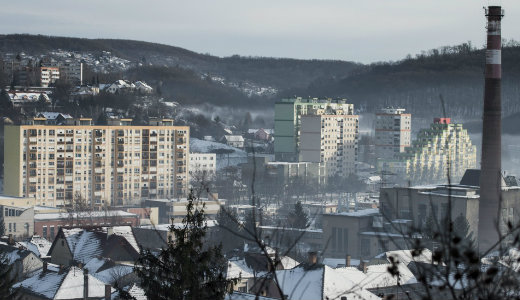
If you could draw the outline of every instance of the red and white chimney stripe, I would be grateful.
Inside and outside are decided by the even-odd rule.
[[[500,8],[499,11],[490,8],[488,11],[487,38],[486,63],[486,69],[485,73],[487,78],[494,78],[498,79],[501,78],[501,22],[502,12]]]

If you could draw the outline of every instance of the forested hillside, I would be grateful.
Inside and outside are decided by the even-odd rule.
[[[58,49],[81,52],[94,52],[109,51],[118,56],[136,63],[140,62],[146,65],[173,67],[178,67],[190,69],[200,74],[206,73],[212,75],[222,76],[229,80],[238,81],[250,81],[260,85],[272,86],[278,89],[297,87],[304,87],[314,80],[324,76],[343,77],[360,64],[342,61],[314,60],[303,60],[284,58],[250,57],[233,56],[222,58],[205,54],[201,54],[177,47],[154,43],[129,40],[103,39],[93,39],[58,37],[38,35],[17,35],[0,35],[0,52],[25,52],[34,55]]]
[[[473,118],[481,116],[484,79],[483,75],[485,55],[483,50],[473,48],[468,43],[453,47],[445,47],[429,51],[414,58],[409,57],[399,62],[392,62],[376,63],[359,69],[352,75],[343,79],[323,78],[315,81],[305,89],[290,89],[284,92],[285,95],[324,95],[330,97],[347,97],[363,111],[372,111],[379,107],[387,105],[396,105],[405,107],[417,116],[427,117],[442,114],[441,94],[445,102],[447,115],[461,119]],[[511,43],[503,49],[502,57],[503,61],[503,104],[505,116],[520,111],[520,89],[518,84],[520,77],[520,47],[515,43]]]

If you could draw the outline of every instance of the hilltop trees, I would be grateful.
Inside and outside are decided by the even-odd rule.
[[[142,254],[136,263],[135,271],[141,280],[141,284],[149,299],[223,299],[230,281],[226,280],[225,274],[226,266],[226,261],[221,252],[221,247],[204,247],[204,240],[207,231],[206,218],[204,212],[205,205],[196,205],[198,200],[191,192],[188,198],[187,213],[180,227],[174,226],[169,227],[171,235],[167,243],[167,247],[162,249],[158,255],[153,254],[150,250],[143,250]],[[195,206],[202,207],[196,210]]]

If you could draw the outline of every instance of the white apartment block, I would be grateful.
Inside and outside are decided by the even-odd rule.
[[[47,87],[51,84],[53,84],[56,80],[60,79],[60,72],[59,68],[55,67],[41,67],[40,70],[40,78],[41,86],[43,87]]]
[[[196,186],[196,183],[205,180],[210,180],[214,179],[216,172],[216,153],[190,153],[189,158],[189,181],[192,186]]]
[[[359,120],[357,115],[333,114],[319,114],[315,115],[305,115],[301,116],[300,152],[299,157],[300,161],[320,163],[320,176],[347,176],[355,171],[355,163],[357,159],[358,125]]]
[[[182,196],[187,194],[189,148],[189,126],[173,126],[173,120],[164,120],[160,126],[93,126],[90,119],[82,119],[72,125],[37,125],[5,126],[5,135],[4,194],[13,196],[34,198],[37,205],[62,207],[75,197],[80,196],[90,201],[93,206],[114,205],[139,205],[142,199],[174,197]]]
[[[406,147],[409,147],[411,143],[411,114],[406,114],[405,109],[399,108],[386,108],[377,113],[376,112],[375,129],[376,157],[383,160],[396,159],[400,153],[404,152]]]
[[[435,118],[433,123],[429,129],[421,129],[411,146],[406,148],[406,152],[401,155],[401,169],[395,171],[407,174],[407,178],[411,180],[415,183],[431,182],[447,183],[449,174],[449,179],[453,182],[458,182],[462,177],[467,169],[475,169],[477,166],[477,153],[476,146],[472,142],[467,130],[463,128],[462,124],[452,124],[450,118]]]

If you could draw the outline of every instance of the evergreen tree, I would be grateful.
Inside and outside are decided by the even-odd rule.
[[[218,213],[216,219],[218,224],[217,239],[220,242],[225,253],[241,246],[242,242],[238,235],[240,232],[240,225],[238,222],[238,215],[234,211],[228,210],[221,208]]]
[[[194,208],[198,202],[192,191],[188,197],[187,213],[180,227],[171,226],[170,231],[173,235],[169,240],[166,247],[157,255],[148,250],[144,250],[136,263],[135,271],[140,278],[142,287],[149,299],[177,299],[181,300],[210,299],[223,299],[227,289],[231,281],[225,279],[226,261],[221,252],[221,247],[204,247],[204,239],[207,229],[203,203],[200,209]]]
[[[12,103],[10,98],[9,95],[5,89],[2,89],[0,92],[0,106],[2,110],[5,110],[12,107]]]
[[[15,291],[11,288],[15,282],[14,276],[11,276],[12,265],[8,261],[6,254],[0,249],[0,300],[8,300],[15,299]]]
[[[470,227],[469,223],[465,217],[461,214],[454,220],[453,225],[453,232],[454,236],[459,238],[461,240],[460,242],[463,247],[468,248],[474,248],[474,241],[473,232],[470,231]]]
[[[40,111],[44,111],[46,109],[47,105],[47,101],[45,97],[43,96],[43,92],[38,98],[37,105],[37,109]]]
[[[293,228],[307,228],[309,225],[309,218],[306,212],[305,212],[301,203],[301,201],[299,201],[295,204],[294,209],[294,211],[289,214],[289,225]]]

